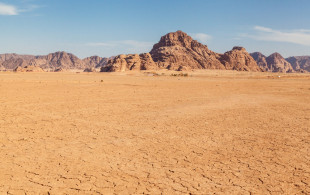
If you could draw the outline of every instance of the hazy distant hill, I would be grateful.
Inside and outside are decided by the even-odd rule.
[[[290,64],[291,62],[292,67],[296,70],[298,70],[302,69],[310,72],[310,56],[292,56],[294,57],[290,57],[286,59]]]
[[[304,72],[306,69],[303,68],[306,66],[301,65],[301,66],[298,64],[303,64],[301,59],[301,57],[299,61],[295,58],[299,58],[297,57],[292,57],[285,59],[278,52],[274,53],[267,57],[262,54],[263,53],[257,52],[253,52],[255,53],[251,53],[251,55],[255,60],[260,68],[261,68],[265,71],[274,72],[292,72],[296,71],[300,72]],[[291,63],[295,61],[295,64]]]
[[[82,70],[88,68],[99,68],[107,64],[107,63],[110,58],[103,58],[98,56],[94,56],[83,59],[80,59],[76,56],[70,53],[62,52],[54,52],[56,53],[51,53],[47,55],[37,56],[29,55],[7,54],[0,54],[0,64],[6,69],[12,70],[19,66],[23,67],[26,66],[36,66],[40,67],[45,70],[52,71],[59,69],[67,70],[68,69],[80,69]]]

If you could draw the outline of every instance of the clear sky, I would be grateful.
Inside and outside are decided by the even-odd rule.
[[[221,53],[228,51],[234,46],[243,46],[250,52],[259,51],[266,55],[277,51],[285,57],[296,55],[310,55],[310,0],[305,0],[0,0],[0,53],[41,54],[46,54],[57,51],[66,51],[74,54],[82,58],[87,56],[96,55],[104,57],[121,54],[149,52],[153,44],[159,41],[160,37],[166,33],[181,30],[189,34],[196,39],[205,44],[212,50]]]

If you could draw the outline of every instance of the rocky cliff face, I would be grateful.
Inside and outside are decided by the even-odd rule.
[[[293,70],[300,71],[306,71],[310,72],[310,56],[292,56],[294,57],[290,57],[286,59],[292,66],[295,69]]]
[[[219,55],[209,50],[207,46],[200,43],[194,40],[189,36],[185,33],[181,31],[178,31],[173,33],[169,33],[161,38],[159,42],[153,46],[153,48],[150,53],[154,61],[158,66],[159,68],[163,68],[171,70],[179,70],[184,68],[189,69],[225,69],[224,65],[218,60]]]
[[[101,70],[103,72],[116,72],[120,71],[137,70],[154,70],[158,69],[157,65],[154,62],[150,54],[149,53],[139,54],[121,55],[117,56],[113,59],[109,60],[108,64],[107,65],[102,67]]]
[[[219,58],[222,64],[224,64],[225,68],[228,70],[248,71],[261,71],[256,62],[248,52],[242,47],[234,47],[232,50],[225,53]]]
[[[272,54],[266,58],[266,61],[268,65],[269,69],[269,71],[274,72],[292,72],[294,71],[290,63],[283,58],[279,53],[274,53]]]
[[[269,68],[266,60],[266,56],[259,52],[255,52],[250,54],[257,63],[258,66],[264,71],[269,71]]]

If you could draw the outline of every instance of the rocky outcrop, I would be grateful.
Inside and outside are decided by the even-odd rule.
[[[269,68],[266,60],[266,56],[259,52],[255,52],[250,54],[257,63],[258,66],[264,71],[269,71]]]
[[[182,71],[187,71],[195,69],[223,69],[245,71],[262,71],[257,65],[255,61],[243,47],[236,47],[232,50],[223,54],[219,54],[209,50],[207,46],[198,42],[182,31],[176,31],[178,32],[169,33],[163,36],[157,44],[155,44],[149,54],[141,54],[123,55],[117,56],[114,60],[110,60],[107,65],[102,68],[101,71],[106,71],[110,72],[117,71],[158,69],[164,69]]]
[[[286,58],[287,61],[292,65],[293,69],[297,71],[298,72],[306,72],[306,71],[310,72],[310,56],[294,56],[292,57]]]
[[[41,68],[36,66],[30,65],[23,67],[19,66],[14,69],[15,72],[43,72],[45,71]]]
[[[295,67],[292,66],[290,62],[289,62],[285,59],[278,53],[274,53],[267,57],[262,54],[259,52],[253,52],[255,53],[251,53],[251,55],[255,60],[260,68],[261,68],[265,71],[272,72],[279,72],[288,73],[296,71],[298,72],[305,72],[303,71],[297,71],[299,69],[299,65],[298,67],[297,63]],[[293,57],[291,59],[293,62]]]
[[[173,70],[192,69],[225,69],[224,65],[218,60],[219,55],[214,52],[209,50],[207,46],[200,43],[193,39],[185,33],[181,31],[178,31],[173,33],[169,33],[161,38],[159,42],[153,46],[153,48],[150,53],[154,61],[160,69],[166,69]]]
[[[294,72],[294,71],[290,63],[283,58],[279,53],[274,53],[272,54],[266,58],[266,63],[267,61],[268,67],[270,72],[281,72],[285,73]]]
[[[64,70],[64,69],[60,67],[60,68],[55,69],[54,72],[63,72],[67,70]]]
[[[101,68],[101,72],[115,72],[133,70],[154,70],[158,69],[157,65],[156,65],[151,56],[149,53],[145,53],[138,55],[139,54],[120,55],[109,61],[107,65]]]
[[[2,62],[2,66],[6,68],[8,70],[14,70],[16,67],[21,66],[23,67],[29,65],[29,60],[27,60],[20,58],[10,58]]]
[[[34,59],[30,60],[29,64],[31,65],[38,66],[44,69],[51,71],[55,71],[55,70],[60,68],[65,69],[84,69],[86,68],[85,65],[82,60],[79,59],[79,58],[72,54],[64,52],[54,52],[56,53],[52,53],[45,56],[38,56]]]
[[[107,65],[108,61],[113,58],[104,58],[97,56],[93,56],[85,58],[82,60],[86,67],[90,68],[94,67],[95,68],[99,68],[104,66]]]
[[[85,68],[83,72],[96,72],[96,69],[94,68],[86,68],[86,70]]]
[[[256,62],[248,52],[242,47],[234,47],[232,50],[227,52],[220,56],[220,58],[219,58],[222,64],[224,64],[225,68],[228,70],[247,71],[261,71]]]

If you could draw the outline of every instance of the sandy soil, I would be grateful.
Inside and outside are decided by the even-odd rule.
[[[260,73],[240,73],[225,71],[195,72],[193,77],[152,76],[148,74],[129,73],[125,74],[85,73],[0,73],[0,194],[161,194],[306,194],[310,193],[310,75],[283,75]]]

